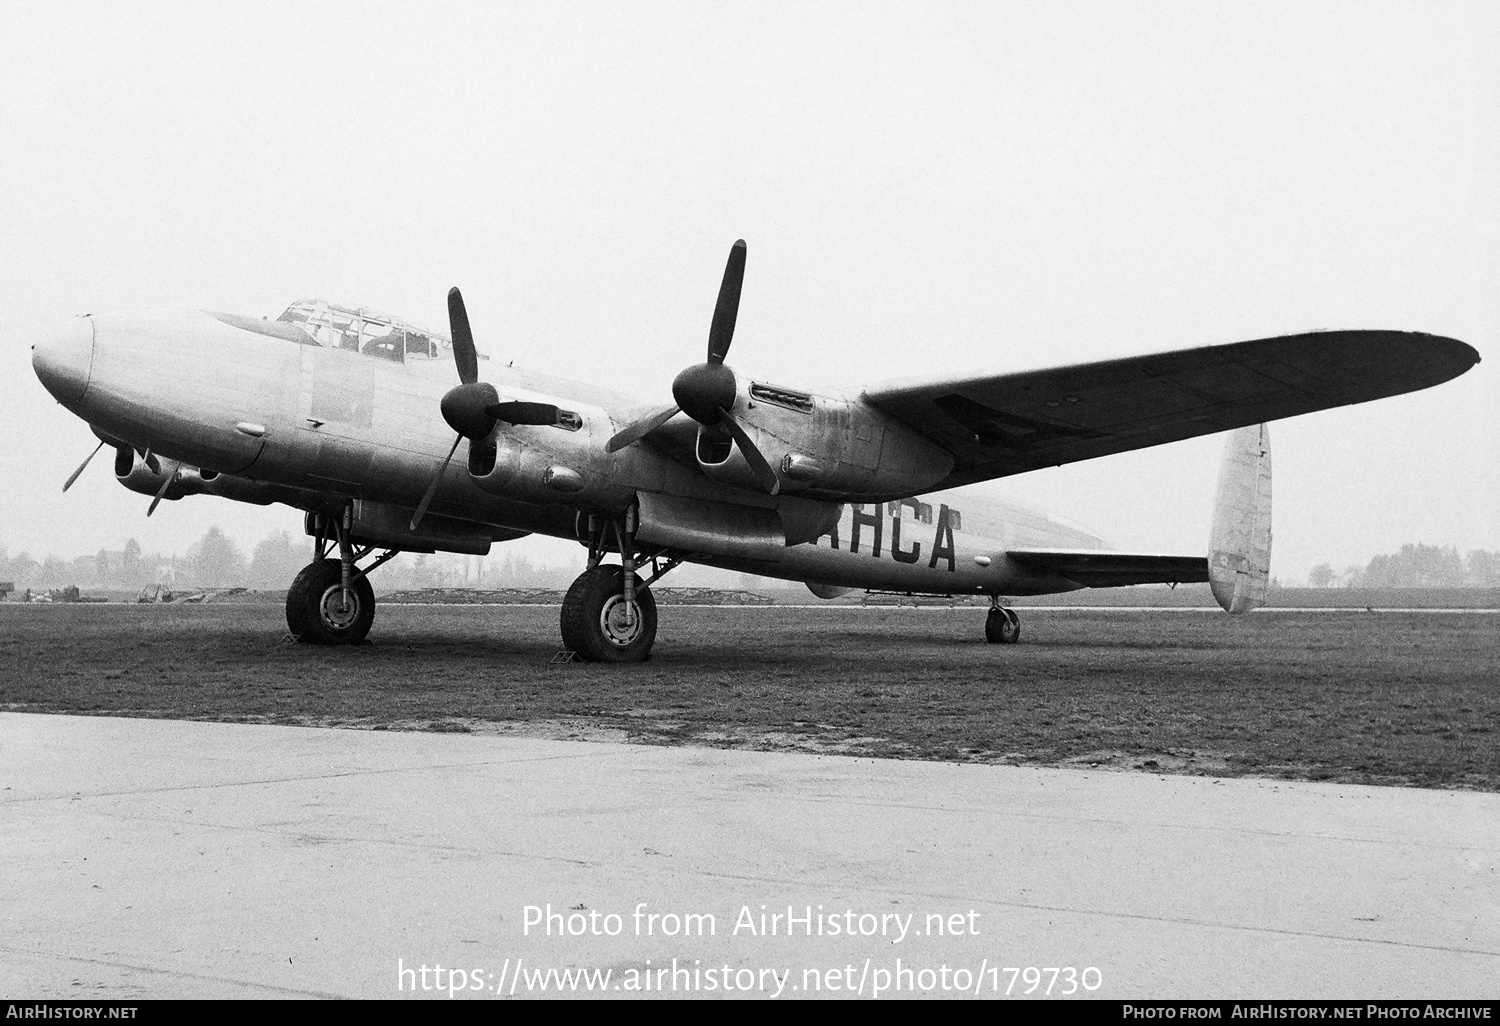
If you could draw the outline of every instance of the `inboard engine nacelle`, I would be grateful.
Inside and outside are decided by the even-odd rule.
[[[581,471],[562,459],[536,447],[507,437],[498,430],[490,439],[490,444],[471,446],[468,468],[472,482],[486,492],[506,499],[544,504],[568,501],[577,504],[587,503],[603,507],[620,507],[629,502],[632,490],[589,471],[586,465]]]
[[[948,475],[955,461],[950,453],[878,409],[841,394],[822,396],[754,381],[741,399],[745,412],[739,421],[777,472],[782,492],[882,498],[911,495],[931,488]],[[722,482],[755,489],[755,473],[726,431],[699,428],[695,457],[706,475]]]

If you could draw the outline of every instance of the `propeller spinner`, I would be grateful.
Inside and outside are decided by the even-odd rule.
[[[743,281],[747,249],[744,240],[736,240],[730,251],[716,305],[708,341],[706,362],[686,368],[677,375],[672,384],[674,405],[656,410],[638,419],[613,436],[606,445],[606,452],[617,452],[640,440],[681,412],[708,430],[727,430],[762,486],[773,496],[779,492],[780,483],[775,473],[748,434],[730,412],[737,393],[737,382],[733,371],[724,364],[734,333]]]

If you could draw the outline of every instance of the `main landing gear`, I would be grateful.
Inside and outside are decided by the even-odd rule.
[[[657,627],[657,609],[649,586],[681,562],[681,557],[668,557],[664,551],[649,555],[652,575],[642,582],[636,568],[638,555],[635,542],[636,512],[633,506],[620,517],[586,516],[588,568],[576,579],[564,597],[561,613],[561,631],[564,647],[582,661],[612,663],[642,662],[649,658]],[[611,550],[621,553],[621,566],[602,564],[604,554]],[[580,529],[586,525],[580,516]]]
[[[985,629],[986,640],[990,643],[1013,644],[1019,640],[1020,626],[1018,614],[1014,610],[1000,605],[998,596],[992,596],[991,607],[986,620]]]
[[[315,559],[296,576],[287,593],[286,615],[289,632],[301,643],[324,645],[350,645],[362,642],[372,626],[376,604],[368,574],[398,553],[390,549],[361,570],[356,563],[373,552],[374,546],[366,546],[356,552],[350,540],[350,511],[347,506],[338,516],[316,515]],[[335,544],[338,550],[338,558],[327,558]],[[331,524],[335,538],[329,540],[327,532]]]

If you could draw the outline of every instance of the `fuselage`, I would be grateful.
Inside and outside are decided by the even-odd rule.
[[[554,426],[498,425],[493,440],[494,464],[456,459],[441,479],[430,509],[464,544],[427,540],[409,547],[466,550],[529,532],[576,539],[589,513],[611,514],[639,502],[642,540],[705,564],[827,586],[935,593],[1037,594],[1077,588],[1066,579],[1028,572],[1005,557],[1008,548],[1104,549],[1101,538],[1034,510],[956,491],[930,496],[875,496],[863,503],[826,502],[815,491],[774,495],[707,476],[692,459],[698,427],[680,416],[649,443],[606,454],[604,444],[644,405],[628,395],[482,360],[481,374],[505,399],[554,404],[565,413]],[[264,485],[271,498],[315,513],[354,501],[391,524],[417,505],[455,440],[437,409],[458,376],[439,336],[428,333],[417,343],[373,345],[322,340],[294,324],[193,311],[83,316],[34,347],[35,371],[54,396],[107,440],[215,474]],[[768,386],[747,382],[733,410],[772,453],[785,433],[778,418],[810,415],[761,400]],[[858,398],[835,393],[810,399],[808,407],[848,409]],[[849,448],[851,473],[859,471],[857,437]]]

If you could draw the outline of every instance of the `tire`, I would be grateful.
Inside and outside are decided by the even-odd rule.
[[[601,564],[585,572],[576,579],[564,598],[561,614],[561,630],[563,645],[584,661],[610,663],[642,662],[649,658],[657,627],[657,612],[654,598],[644,584],[638,582],[635,591],[638,618],[630,628],[625,626],[623,595],[623,567]]]
[[[341,598],[341,565],[338,560],[326,559],[310,563],[295,578],[287,593],[286,614],[289,631],[302,643],[325,645],[356,645],[365,639],[373,623],[376,603],[370,583],[364,575],[356,571],[351,579],[350,594],[353,608],[346,612],[339,609]]]
[[[985,636],[988,643],[1013,644],[1019,640],[1020,632],[1019,617],[1012,610],[992,609],[988,615],[985,626]]]

